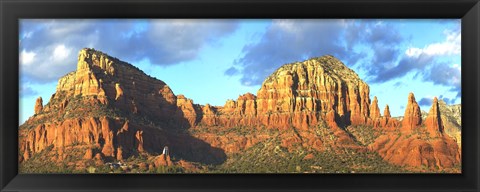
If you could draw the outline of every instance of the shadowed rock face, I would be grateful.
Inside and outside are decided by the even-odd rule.
[[[435,97],[432,103],[432,105],[429,112],[427,117],[425,121],[425,124],[427,128],[427,130],[431,137],[440,136],[442,133],[443,135],[443,126],[439,108],[438,105],[438,99]]]
[[[40,97],[35,107],[36,115],[27,120],[20,128],[20,137],[19,148],[22,154],[26,157],[52,146],[63,154],[64,148],[76,145],[82,145],[98,149],[105,158],[120,159],[141,153],[159,153],[167,144],[174,149],[183,149],[187,151],[194,146],[198,151],[183,155],[184,159],[211,163],[214,162],[219,163],[225,159],[225,155],[221,150],[213,149],[209,144],[187,135],[168,131],[189,126],[188,101],[178,102],[176,97],[171,90],[164,82],[149,76],[131,65],[92,49],[82,49],[79,54],[77,70],[66,75],[59,79],[56,92],[42,109],[42,102]],[[184,141],[176,143],[176,139],[183,139]],[[182,106],[188,106],[180,109],[177,105]],[[197,154],[204,154],[202,158]],[[178,154],[184,153],[179,150]]]
[[[20,126],[19,150],[23,160],[27,160],[34,154],[53,146],[58,155],[57,161],[62,161],[68,154],[68,147],[80,145],[87,147],[81,158],[86,160],[94,158],[98,161],[115,159],[120,160],[139,154],[160,154],[165,145],[170,147],[173,155],[185,160],[213,164],[222,164],[226,159],[226,153],[237,153],[269,139],[272,135],[257,133],[257,129],[274,129],[283,131],[278,136],[281,146],[293,151],[298,145],[322,152],[328,147],[340,151],[345,148],[363,151],[370,150],[378,152],[385,160],[398,165],[438,167],[452,167],[460,163],[460,151],[456,142],[443,132],[441,105],[436,99],[424,124],[422,124],[421,112],[412,92],[408,97],[408,103],[402,123],[391,117],[387,104],[381,117],[377,96],[370,102],[368,85],[359,78],[357,74],[337,59],[329,55],[300,62],[285,65],[278,69],[264,81],[256,95],[249,93],[241,95],[235,100],[227,100],[224,106],[199,105],[183,95],[177,95],[162,81],[147,75],[134,66],[92,49],[81,49],[78,59],[77,70],[66,75],[59,79],[56,91],[44,107],[41,98],[37,99],[35,107],[35,115]],[[345,126],[369,126],[383,134],[368,147],[358,144],[354,137],[345,131]],[[155,165],[172,165],[170,157],[163,156],[155,159]],[[241,128],[244,133],[240,135],[231,134],[221,135],[216,132]],[[327,127],[328,135],[320,136],[315,133],[317,127]],[[209,133],[203,129],[216,129]],[[199,130],[198,134],[186,130]]]
[[[263,82],[262,86],[257,94],[257,103],[258,107],[257,112],[261,121],[265,124],[283,127],[292,126],[305,129],[312,124],[316,124],[322,115],[332,110],[335,111],[339,121],[343,121],[342,124],[365,124],[369,113],[369,108],[370,102],[368,85],[360,79],[354,71],[346,67],[342,62],[331,56],[325,56],[309,60],[299,63],[295,63],[282,66]],[[294,114],[290,117],[282,114]],[[291,121],[291,125],[287,124]]]
[[[265,126],[270,128],[285,129],[292,127],[303,129],[316,125],[323,120],[328,112],[333,111],[337,117],[337,123],[344,125],[354,125],[365,124],[369,116],[369,86],[359,78],[357,74],[335,58],[331,56],[325,56],[301,62],[289,64],[283,66],[277,70],[264,81],[256,96],[248,93],[239,97],[236,101],[230,100],[222,107],[203,106],[202,123],[209,126],[215,125],[228,127],[241,125],[248,126]]]

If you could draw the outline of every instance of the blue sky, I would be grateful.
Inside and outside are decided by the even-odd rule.
[[[263,80],[283,64],[299,61],[328,54],[335,56],[357,72],[361,78],[370,85],[370,97],[377,96],[382,113],[386,103],[390,106],[391,113],[395,116],[403,115],[409,91],[414,93],[423,110],[428,111],[434,96],[444,99],[449,104],[461,103],[460,19],[446,20],[391,19],[363,20],[336,19],[332,20],[197,20],[176,19],[158,20],[91,20],[25,19],[20,21],[19,49],[20,61],[20,124],[32,116],[36,97],[42,96],[45,104],[54,92],[58,78],[71,71],[75,70],[78,51],[85,47],[94,48],[137,66],[148,74],[166,82],[177,95],[182,94],[200,104],[224,105],[226,99],[236,99],[239,95],[249,92],[256,94]]]

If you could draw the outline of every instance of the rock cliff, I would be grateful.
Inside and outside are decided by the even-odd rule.
[[[56,92],[52,95],[47,104],[43,105],[42,98],[38,98],[35,105],[35,114],[20,126],[19,139],[20,161],[27,161],[34,155],[51,148],[52,160],[61,162],[69,158],[77,148],[82,149],[80,159],[99,162],[116,160],[122,161],[132,156],[152,156],[149,168],[179,164],[188,165],[184,160],[218,165],[226,160],[228,154],[238,153],[272,138],[278,139],[279,145],[292,152],[300,147],[316,152],[331,151],[342,153],[347,148],[359,152],[372,151],[377,153],[385,160],[394,164],[415,167],[423,166],[440,168],[449,168],[459,165],[461,157],[458,145],[449,135],[454,135],[458,142],[460,131],[451,125],[460,126],[460,117],[458,108],[450,107],[435,99],[428,115],[423,123],[420,109],[412,92],[409,96],[404,118],[400,121],[391,117],[388,104],[381,116],[377,96],[370,102],[369,87],[356,73],[334,57],[329,55],[284,65],[265,79],[256,95],[249,93],[241,95],[235,100],[229,100],[222,106],[200,105],[183,95],[177,95],[162,81],[149,76],[134,66],[92,49],[81,49],[78,58],[77,69],[59,79]],[[358,142],[357,138],[346,131],[349,126],[363,126],[377,136],[369,147]],[[175,151],[171,154],[184,163],[176,163],[168,156],[160,155],[164,145]],[[148,164],[141,164],[145,169]]]
[[[82,49],[79,54],[77,70],[66,75],[59,79],[56,92],[52,96],[47,104],[42,108],[42,98],[37,99],[35,109],[36,115],[27,120],[20,128],[19,150],[25,159],[53,145],[54,153],[63,154],[69,148],[83,145],[86,149],[85,157],[90,157],[88,151],[93,149],[101,152],[102,156],[119,160],[143,153],[155,153],[162,150],[161,145],[170,145],[178,149],[188,149],[193,145],[200,150],[194,153],[178,151],[179,155],[190,153],[184,156],[185,159],[204,160],[208,162],[220,161],[224,157],[217,149],[211,148],[209,144],[187,135],[168,130],[180,130],[193,124],[197,119],[193,103],[181,95],[178,100],[171,89],[162,81],[151,77],[129,64],[92,49]],[[207,157],[199,157],[197,153],[214,154]],[[181,138],[185,140],[181,142],[171,142]]]
[[[443,134],[443,126],[438,105],[438,99],[435,97],[427,117],[424,124],[420,124],[421,120],[420,109],[416,103],[413,94],[409,94],[408,103],[405,113],[406,118],[404,118],[400,130],[391,130],[380,136],[370,147],[372,150],[376,151],[387,161],[398,165],[418,168],[423,166],[431,169],[438,168],[442,169],[447,168],[451,168],[460,164],[461,160],[461,152],[459,147],[452,137]]]
[[[355,72],[347,67],[340,61],[332,56],[325,56],[304,61],[285,65],[278,69],[264,81],[256,96],[250,93],[240,96],[236,101],[230,100],[222,107],[215,107],[208,105],[203,106],[201,123],[211,127],[215,125],[231,127],[236,126],[265,126],[270,128],[285,129],[292,127],[306,130],[311,126],[315,126],[325,118],[328,112],[334,111],[337,123],[343,125],[354,125],[365,124],[370,116],[370,109],[369,86],[359,78]]]
[[[444,126],[444,132],[451,137],[455,139],[457,143],[461,146],[461,123],[461,106],[460,104],[452,105],[447,105],[443,100],[439,100],[438,102],[440,114],[441,116],[441,120]]]

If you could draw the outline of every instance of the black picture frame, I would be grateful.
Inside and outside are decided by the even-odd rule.
[[[168,0],[159,1],[143,0],[62,0],[0,0],[0,56],[1,60],[0,69],[0,187],[1,191],[166,191],[174,190],[199,191],[234,191],[238,190],[259,191],[417,191],[479,191],[479,165],[480,161],[479,140],[479,107],[480,23],[480,4],[478,0],[308,0],[244,0],[240,1],[226,0],[182,0],[178,1]],[[287,174],[208,174],[196,175],[192,174],[176,175],[137,175],[133,174],[111,175],[94,174],[90,175],[18,175],[18,123],[19,97],[18,93],[19,73],[19,55],[18,26],[20,18],[462,18],[462,50],[461,54],[462,70],[462,174],[323,174],[315,175],[301,174],[297,175]]]

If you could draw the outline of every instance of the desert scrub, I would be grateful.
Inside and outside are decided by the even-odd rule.
[[[346,148],[341,150],[325,150],[321,152],[300,147],[290,151],[285,148],[280,146],[280,141],[275,139],[271,139],[257,144],[241,153],[232,154],[228,155],[227,161],[223,164],[218,166],[210,166],[209,171],[216,173],[398,173],[409,172],[401,167],[390,164],[385,161],[375,152],[361,152],[351,149]],[[312,159],[303,159],[308,154],[314,155]]]
[[[356,141],[360,144],[364,146],[367,146],[373,143],[374,143],[375,139],[377,139],[381,133],[380,132],[380,131],[374,129],[372,126],[359,125],[357,126],[349,126],[345,129],[349,135],[353,136]]]

